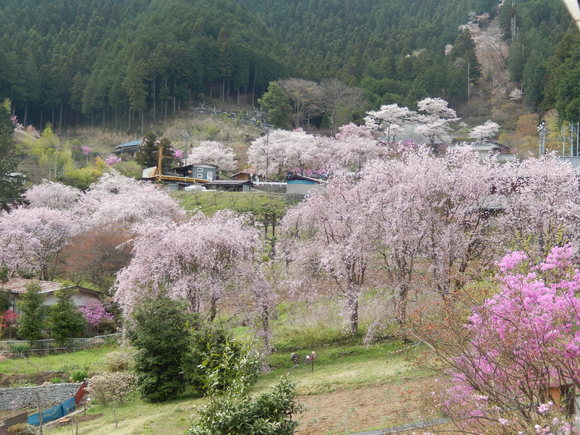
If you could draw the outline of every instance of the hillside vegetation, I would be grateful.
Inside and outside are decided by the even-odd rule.
[[[299,77],[318,81],[336,77],[348,85],[363,87],[370,106],[395,102],[407,106],[426,96],[441,96],[455,105],[467,99],[465,79],[468,66],[462,53],[444,55],[444,45],[461,42],[458,26],[467,23],[469,12],[495,14],[495,0],[403,0],[342,2],[334,0],[307,1],[271,0],[266,3],[253,0],[188,1],[124,0],[117,1],[25,0],[7,0],[0,6],[0,99],[10,98],[21,121],[43,127],[46,121],[60,127],[82,122],[132,130],[144,122],[144,118],[155,120],[176,112],[191,102],[211,98],[254,104],[271,81],[287,77]],[[511,44],[510,69],[514,81],[523,86],[526,100],[532,108],[555,105],[571,120],[575,115],[566,92],[574,83],[555,84],[554,79],[561,76],[572,77],[575,65],[572,42],[578,33],[572,29],[553,55],[571,22],[559,0],[519,0],[515,6],[507,5],[501,11],[502,27]],[[510,34],[512,20],[516,21],[517,37]],[[476,67],[471,64],[471,80],[477,81]]]

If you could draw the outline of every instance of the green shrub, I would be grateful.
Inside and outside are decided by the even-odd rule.
[[[20,311],[18,334],[20,338],[31,340],[37,340],[41,338],[43,333],[45,308],[43,306],[45,296],[40,293],[42,287],[35,281],[27,285],[25,293],[20,295],[20,299],[17,305]]]
[[[72,299],[74,292],[71,290],[61,290],[56,292],[56,297],[57,303],[50,307],[48,322],[51,332],[52,337],[60,344],[66,343],[67,339],[80,336],[87,326],[87,322],[82,312],[77,309]]]
[[[83,382],[88,376],[88,371],[86,370],[76,370],[72,373],[71,378],[73,382]]]
[[[50,383],[55,384],[63,383],[64,381],[63,379],[58,377],[55,377],[50,379]]]
[[[224,391],[236,380],[243,379],[248,384],[256,381],[259,369],[259,360],[257,355],[253,355],[237,340],[231,337],[223,328],[210,326],[200,326],[192,334],[192,343],[189,351],[184,359],[183,370],[186,380],[198,393],[205,394],[216,391]]]
[[[19,342],[10,344],[10,350],[12,353],[21,355],[26,353],[30,351],[31,350],[31,346],[28,342],[22,341],[24,342]]]
[[[133,313],[133,325],[129,332],[129,337],[132,343],[138,350],[135,360],[135,369],[138,375],[138,383],[140,392],[143,398],[152,402],[160,402],[168,400],[183,392],[185,385],[183,381],[181,372],[183,359],[189,347],[190,341],[190,335],[188,329],[188,322],[190,318],[183,303],[166,298],[159,298],[141,301]]]
[[[188,431],[188,435],[203,435],[226,434],[232,435],[263,434],[292,435],[298,423],[292,419],[293,414],[300,413],[301,407],[295,400],[296,392],[293,384],[286,379],[282,379],[273,389],[270,393],[264,394],[254,399],[249,396],[245,387],[241,386],[234,386],[223,396],[212,396],[208,405],[200,411],[200,420]]]
[[[123,403],[129,395],[135,391],[137,383],[136,376],[128,372],[114,372],[112,373],[103,373],[92,377],[89,381],[88,390],[91,396],[104,406],[108,406],[112,402]]]
[[[134,364],[135,352],[125,349],[111,352],[105,355],[104,361],[108,372],[128,371]]]
[[[30,381],[26,379],[18,379],[11,384],[11,386],[15,388],[19,388],[26,387],[35,386],[35,384]]]

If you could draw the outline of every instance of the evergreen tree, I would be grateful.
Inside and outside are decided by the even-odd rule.
[[[184,304],[167,298],[158,298],[145,301],[139,305],[133,313],[133,324],[129,334],[130,341],[138,350],[135,368],[137,372],[139,388],[143,398],[152,402],[162,402],[173,398],[184,390],[185,386],[181,373],[182,364],[190,343],[190,338],[187,325],[189,318]]]
[[[37,340],[42,337],[44,326],[44,315],[45,311],[43,306],[44,296],[40,293],[41,288],[38,282],[32,282],[26,287],[26,291],[20,297],[18,304],[18,308],[20,312],[18,332],[19,337],[28,340]]]
[[[14,127],[10,115],[10,102],[7,100],[0,104],[0,210],[8,210],[10,205],[18,202],[23,191],[23,177],[15,173],[17,169],[18,163],[15,157],[15,152],[13,138]]]
[[[158,138],[153,132],[149,132],[145,136],[142,141],[136,156],[136,160],[143,168],[158,166],[158,156],[159,148],[163,147],[163,160],[162,165],[165,171],[172,165],[174,158],[174,150],[169,140],[165,138]]]
[[[481,66],[477,59],[475,44],[468,29],[463,29],[458,35],[453,45],[450,55],[451,59],[456,61],[462,60],[460,63],[464,66],[465,70],[469,69],[469,78],[472,83],[476,83],[481,77]]]
[[[87,326],[87,322],[82,312],[77,308],[72,300],[74,291],[68,289],[64,289],[56,292],[57,303],[50,308],[48,319],[48,325],[50,329],[52,337],[59,343],[64,344],[68,338],[77,337],[83,333]]]
[[[258,100],[261,110],[267,113],[268,121],[278,128],[286,128],[290,127],[291,121],[292,109],[288,97],[280,85],[276,82],[270,82],[267,92],[263,95],[262,99]]]

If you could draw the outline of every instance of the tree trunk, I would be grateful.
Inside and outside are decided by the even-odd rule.
[[[396,301],[396,320],[399,325],[404,325],[407,321],[407,309],[409,288],[407,283],[399,284],[399,289]]]
[[[212,296],[210,302],[210,307],[208,315],[208,320],[210,323],[214,321],[217,314],[217,304],[218,298],[214,296]]]
[[[153,82],[153,119],[155,122],[156,118],[156,76],[154,73]]]
[[[348,297],[347,304],[349,319],[350,333],[355,336],[358,332],[359,319],[358,314],[358,295],[354,293],[350,293]]]

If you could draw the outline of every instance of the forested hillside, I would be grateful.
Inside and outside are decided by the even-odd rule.
[[[454,105],[467,100],[467,71],[470,67],[470,82],[479,81],[479,70],[466,34],[458,32],[458,26],[467,23],[469,14],[495,13],[498,0],[358,0],[346,2],[335,0],[115,0],[5,0],[0,5],[0,98],[10,98],[21,122],[43,126],[48,120],[58,127],[82,122],[130,129],[146,118],[155,119],[179,110],[185,104],[208,97],[254,104],[273,79],[297,77],[319,81],[326,78],[337,78],[348,85],[362,87],[370,106],[386,103],[398,103],[409,107],[425,96],[441,96]],[[550,58],[571,22],[559,0],[519,0],[507,2],[501,13],[506,36],[512,43],[510,66],[513,81],[522,84],[527,101],[532,108],[549,105],[567,108],[569,102],[561,102],[565,89],[558,89],[552,78],[571,55],[572,43],[559,50],[559,58]],[[445,56],[445,45],[454,43],[456,48]],[[517,31],[511,34],[513,20]]]

